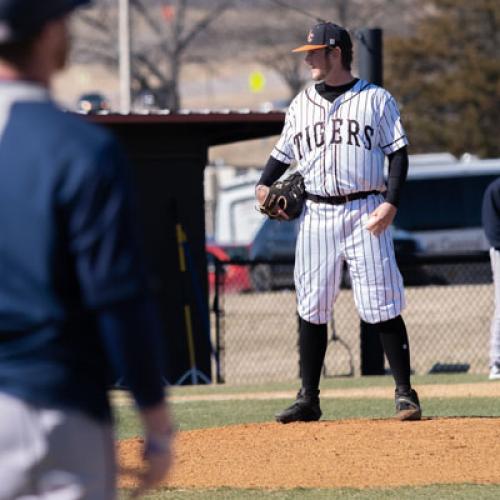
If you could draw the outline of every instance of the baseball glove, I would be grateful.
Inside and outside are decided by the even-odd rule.
[[[262,205],[259,206],[260,212],[266,215],[270,218],[274,218],[284,220],[291,220],[297,218],[301,214],[305,198],[305,187],[303,178],[301,174],[297,172],[284,179],[275,182],[269,187],[269,192]],[[279,208],[286,214],[288,218],[282,217],[278,212]]]

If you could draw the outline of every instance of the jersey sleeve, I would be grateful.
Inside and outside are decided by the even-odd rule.
[[[77,165],[73,165],[66,175],[63,211],[68,240],[83,301],[88,307],[98,309],[121,301],[142,297],[147,293],[147,278],[135,214],[135,209],[131,187],[128,179],[129,169],[128,163],[119,146],[113,139],[109,139],[94,155],[89,154]]]
[[[295,158],[293,146],[293,131],[294,115],[292,106],[290,106],[286,114],[284,126],[279,139],[271,152],[271,156],[282,163],[290,164]]]
[[[383,108],[380,123],[380,136],[379,145],[385,155],[395,152],[405,146],[409,143],[404,129],[401,120],[399,109],[397,104],[393,97],[390,95]]]
[[[148,288],[145,260],[141,246],[133,190],[129,180],[130,166],[118,143],[110,137],[91,153],[82,152],[82,158],[69,166],[64,177],[65,183],[63,201],[64,224],[82,300],[87,307],[94,310],[102,341],[109,359],[132,392],[139,407],[148,407],[159,403],[164,397],[161,356],[163,349],[161,339],[163,327],[151,293]]]
[[[138,406],[144,408],[155,405],[161,402],[165,396],[165,390],[162,380],[163,368],[162,357],[165,348],[162,338],[163,326],[156,305],[150,300],[135,300],[121,303],[99,310],[96,315],[103,343],[109,359],[115,371],[115,377],[130,389]]]

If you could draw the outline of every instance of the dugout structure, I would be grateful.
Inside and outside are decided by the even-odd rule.
[[[208,160],[208,147],[280,134],[284,121],[283,112],[215,112],[201,113],[191,112],[186,113],[164,113],[141,115],[100,114],[86,116],[91,121],[111,129],[125,147],[132,162],[132,179],[136,189],[140,219],[151,275],[151,283],[161,310],[165,326],[165,379],[169,384],[211,381],[211,354],[209,323],[207,269],[205,246],[204,170]],[[193,359],[198,373],[193,377]]]

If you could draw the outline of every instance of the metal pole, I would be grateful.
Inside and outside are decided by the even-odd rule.
[[[120,112],[126,114],[130,113],[131,107],[131,60],[130,50],[131,46],[130,37],[130,5],[129,0],[119,0],[119,63],[120,85]]]
[[[222,337],[221,322],[221,318],[223,311],[221,307],[221,286],[223,277],[222,274],[224,271],[220,260],[214,257],[215,269],[215,277],[214,298],[213,309],[215,313],[215,330],[216,342],[215,352],[216,374],[216,379],[217,383],[224,383],[221,367],[221,355],[223,347],[221,341]]]
[[[360,42],[359,47],[359,77],[377,85],[383,85],[383,34],[381,28],[363,28],[358,33],[358,38]]]
[[[363,28],[358,32],[359,48],[359,65],[359,77],[377,85],[383,85],[383,31],[379,28]],[[361,375],[385,375],[384,357],[384,353],[380,339],[378,329],[374,326],[360,320],[360,345]]]

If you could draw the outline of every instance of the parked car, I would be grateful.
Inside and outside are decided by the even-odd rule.
[[[232,246],[228,245],[222,246],[214,244],[207,244],[206,246],[208,269],[209,292],[214,293],[216,281],[215,268],[215,259],[224,262],[243,260],[248,259],[248,248],[244,246]],[[225,292],[234,293],[246,291],[250,290],[251,286],[248,266],[232,264],[223,266],[222,285]]]
[[[258,263],[251,267],[250,276],[252,287],[255,291],[266,291],[279,288],[290,288],[294,286],[293,280],[293,262],[295,255],[295,245],[299,227],[298,223],[298,219],[290,222],[282,222],[272,219],[266,219],[256,234],[250,247],[249,256],[250,260],[259,260],[282,261],[284,262],[273,264],[263,263]],[[292,264],[286,264],[285,261],[291,261]]]
[[[299,226],[299,219],[285,223],[274,219],[266,219],[258,231],[250,247],[249,258],[255,260],[282,261],[278,263],[258,263],[253,266],[250,273],[250,279],[253,290],[264,291],[282,288],[293,288],[294,284],[293,277],[293,263],[295,255],[295,247]],[[421,251],[421,246],[418,240],[409,233],[393,227],[393,238],[396,256],[405,256],[417,254]],[[401,269],[405,283],[409,285],[416,284],[422,284],[426,279],[416,267],[405,267]],[[341,287],[346,288],[350,287],[350,277],[346,267],[343,273]],[[292,264],[284,264],[288,260]]]
[[[484,193],[488,185],[500,176],[500,158],[492,159],[478,159],[468,156],[458,160],[451,157],[448,163],[444,162],[440,164],[432,162],[420,165],[411,156],[408,176],[401,190],[401,202],[394,220],[394,226],[409,232],[420,241],[426,253],[461,253],[479,251],[487,251],[489,247],[481,222],[481,210]]]
[[[88,113],[95,113],[101,111],[106,111],[110,109],[109,103],[106,97],[100,93],[96,92],[92,93],[87,93],[83,94],[78,98],[77,107],[78,111]]]

